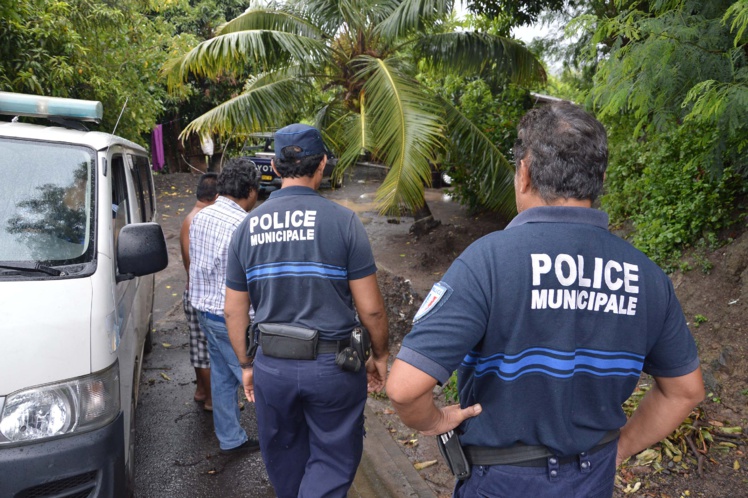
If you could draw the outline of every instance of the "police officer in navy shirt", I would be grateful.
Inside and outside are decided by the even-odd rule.
[[[642,253],[608,231],[608,216],[591,205],[602,192],[608,154],[606,132],[599,122],[576,105],[559,103],[531,110],[521,121],[514,153],[516,164],[515,189],[518,214],[505,230],[490,234],[470,245],[432,289],[414,318],[413,330],[405,337],[385,389],[403,422],[429,436],[455,430],[472,474],[456,484],[454,496],[569,497],[611,497],[616,467],[624,460],[669,435],[705,396],[696,348],[669,278]],[[434,385],[446,383],[454,369],[458,372],[459,405],[436,407],[432,394]],[[636,387],[642,370],[654,377],[654,383],[629,421],[620,407]]]
[[[282,188],[276,191],[237,228],[230,246],[226,285],[225,317],[231,341],[241,366],[246,397],[255,402],[261,451],[271,481],[279,497],[345,497],[352,483],[362,455],[364,430],[364,408],[368,391],[382,391],[386,377],[388,352],[388,329],[383,300],[377,283],[375,262],[364,227],[354,212],[320,196],[317,192],[327,160],[326,149],[318,129],[296,123],[276,131],[274,139],[276,156],[272,165],[282,180]],[[336,363],[336,359],[350,359],[351,333],[362,324],[371,334],[372,357],[356,371]],[[253,359],[247,356],[246,332],[250,302],[255,306],[255,321],[251,332],[260,344]],[[305,338],[317,336],[316,349]]]

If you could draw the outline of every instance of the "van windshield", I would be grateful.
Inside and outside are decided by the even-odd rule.
[[[59,145],[26,140],[0,138],[0,262],[42,262],[49,265],[60,265],[82,263],[91,260],[93,253],[92,239],[93,215],[92,174],[94,170],[93,150],[84,147],[69,145]]]

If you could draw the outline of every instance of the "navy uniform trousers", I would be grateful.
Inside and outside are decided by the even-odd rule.
[[[362,456],[364,431],[364,408],[367,396],[366,372],[363,366],[357,373],[345,372],[335,364],[335,354],[319,354],[316,360],[300,360],[280,359],[264,356],[259,348],[254,363],[255,408],[258,422],[260,447],[269,477],[279,498],[296,498],[345,497],[352,483]]]
[[[543,466],[532,467],[528,466],[497,465],[489,466],[473,466],[470,478],[464,481],[458,481],[452,497],[459,498],[487,497],[494,498],[612,498],[616,469],[617,439],[591,454],[582,453],[571,462],[562,463],[555,457],[547,457]]]

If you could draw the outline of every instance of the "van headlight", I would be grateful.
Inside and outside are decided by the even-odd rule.
[[[63,382],[36,387],[12,393],[6,398],[0,417],[0,444],[15,443],[59,436],[71,433],[87,431],[102,427],[115,419],[120,411],[119,370],[116,361],[110,368],[93,374]]]

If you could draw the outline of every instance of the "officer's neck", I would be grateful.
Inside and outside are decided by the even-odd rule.
[[[297,186],[298,187],[307,187],[316,190],[320,184],[316,180],[316,175],[312,177],[304,176],[305,177],[290,178],[283,178],[281,188],[285,188]]]
[[[548,203],[533,191],[533,193],[520,196],[517,197],[517,208],[519,212],[535,207],[549,206],[552,207],[575,207],[592,208],[592,201],[588,199],[564,198],[558,198]]]

